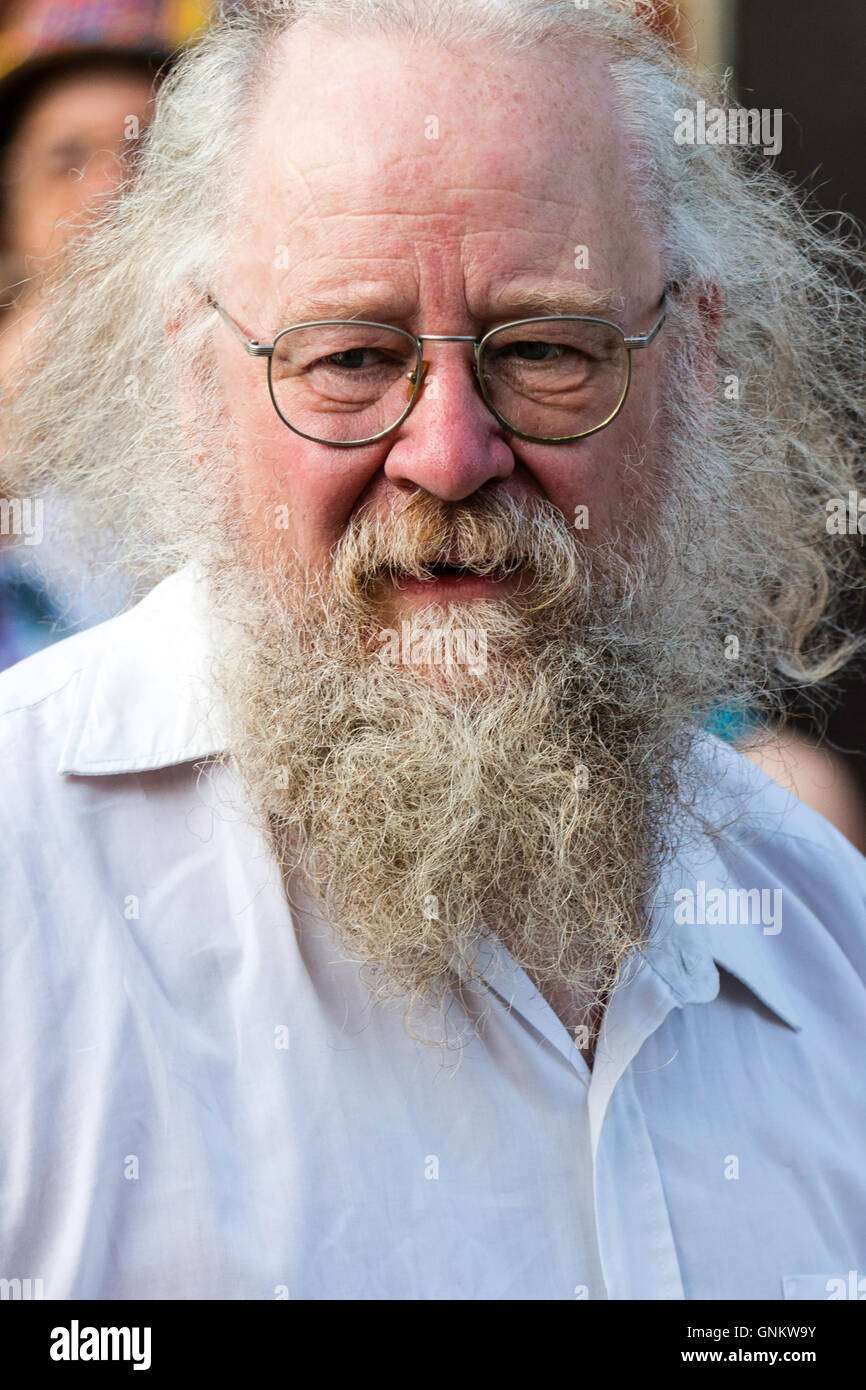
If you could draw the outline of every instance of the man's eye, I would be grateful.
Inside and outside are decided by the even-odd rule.
[[[513,342],[510,348],[511,352],[523,360],[530,361],[551,361],[563,355],[566,350],[562,345],[533,340]]]
[[[355,347],[330,354],[312,363],[312,367],[336,367],[351,371],[380,366],[383,361],[383,355],[380,350],[369,347]]]
[[[565,367],[585,369],[590,365],[596,364],[601,358],[584,344],[563,342],[550,342],[539,340],[517,340],[498,351],[497,357],[504,367],[510,361],[511,365],[528,364],[536,364],[561,368]]]

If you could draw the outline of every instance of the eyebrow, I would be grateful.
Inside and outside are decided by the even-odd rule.
[[[294,306],[294,313],[290,316],[284,316],[287,324],[333,319],[338,320],[372,320],[382,322],[390,322],[392,317],[397,318],[399,314],[390,313],[387,309],[370,306],[364,307],[356,300],[324,297],[299,301]]]
[[[573,289],[566,286],[532,287],[507,289],[493,299],[496,317],[521,318],[536,315],[566,315],[573,314],[602,317],[622,314],[626,308],[622,295],[611,290],[591,292],[581,287]]]
[[[591,292],[582,287],[571,289],[567,285],[505,288],[490,299],[488,312],[476,316],[479,322],[506,321],[537,316],[574,314],[606,318],[622,315],[625,309],[624,296],[612,290]],[[321,319],[360,320],[399,324],[415,316],[414,310],[407,312],[409,301],[400,297],[388,298],[387,293],[370,297],[366,291],[355,295],[345,289],[339,291],[300,295],[285,307],[282,327]],[[449,324],[428,326],[431,332],[450,331]]]
[[[286,304],[283,311],[283,326],[322,319],[352,320],[357,319],[384,322],[411,317],[406,312],[408,301],[395,295],[391,300],[386,293],[370,296],[368,291],[352,294],[350,288],[337,291],[306,294],[302,292]]]

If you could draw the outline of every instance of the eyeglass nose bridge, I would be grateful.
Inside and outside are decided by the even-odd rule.
[[[416,392],[417,382],[417,398],[422,395],[430,364],[426,359],[422,359],[420,382],[418,382],[418,374],[416,369],[406,375],[409,384],[406,400],[411,401]],[[472,335],[421,334],[416,336],[419,343],[425,341],[460,342],[470,342],[476,347],[476,360],[479,340]],[[473,374],[479,379],[477,360],[472,365]]]

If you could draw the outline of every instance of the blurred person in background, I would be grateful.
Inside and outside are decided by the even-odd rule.
[[[85,231],[108,197],[113,197],[132,173],[141,138],[150,120],[155,84],[170,64],[172,51],[203,21],[202,7],[169,5],[163,0],[105,0],[101,3],[76,4],[66,0],[37,0],[4,7],[0,37],[0,403],[8,374],[27,347],[42,299],[62,265],[65,247],[71,238]],[[122,585],[100,588],[95,575],[60,573],[57,538],[48,546],[42,533],[43,508],[60,506],[59,498],[6,499],[0,522],[0,668],[5,667],[74,629],[110,615],[121,603]]]

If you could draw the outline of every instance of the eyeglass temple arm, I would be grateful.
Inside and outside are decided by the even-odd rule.
[[[679,287],[673,282],[669,282],[664,288],[661,305],[661,312],[655,324],[646,334],[625,338],[625,344],[630,350],[648,347],[659,333],[666,319],[668,298]]]
[[[249,339],[237,323],[217,301],[212,295],[208,293],[207,300],[208,304],[219,314],[240,340],[249,354],[256,357],[268,357],[273,355],[273,345],[264,345],[253,339]]]
[[[271,357],[274,350],[273,344],[269,345],[261,344],[257,339],[249,339],[238,324],[216,300],[212,294],[207,294],[207,302],[223,319],[243,344],[249,355],[257,357]],[[646,334],[625,338],[625,344],[630,350],[648,347],[659,333],[667,317],[667,295],[677,287],[671,283],[665,286],[662,298],[662,310],[655,324]],[[445,338],[446,335],[424,335],[428,338],[437,337]],[[455,340],[464,340],[464,334]],[[455,335],[447,335],[449,340]],[[465,341],[473,341],[467,336]]]

